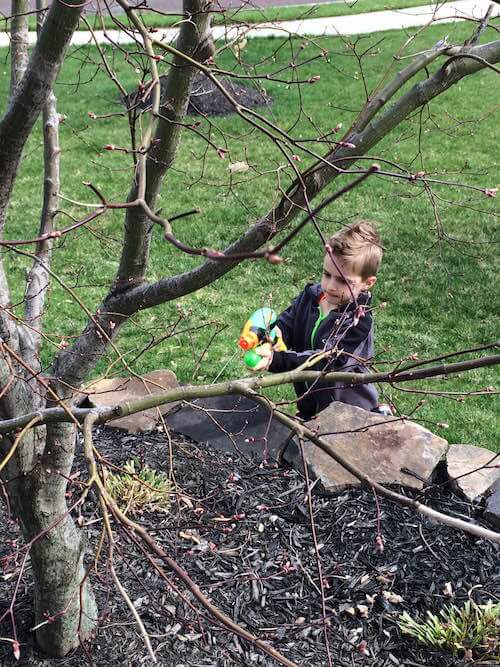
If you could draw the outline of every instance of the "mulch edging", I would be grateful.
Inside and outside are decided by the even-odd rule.
[[[174,440],[173,462],[177,484],[189,500],[180,499],[169,515],[143,515],[141,522],[219,608],[301,666],[316,667],[327,665],[316,562],[302,480],[297,472],[275,467],[258,468],[255,463],[235,455],[212,451],[181,438]],[[500,547],[429,521],[380,498],[383,553],[376,548],[377,514],[375,499],[370,491],[352,491],[333,498],[313,497],[313,507],[325,583],[326,610],[330,621],[328,637],[335,667],[370,665],[381,667],[457,667],[463,663],[447,653],[432,651],[401,635],[395,620],[404,609],[423,616],[427,609],[436,612],[450,600],[442,592],[449,581],[455,594],[451,602],[461,605],[471,595],[477,602],[500,598]],[[118,546],[128,553],[125,559],[116,558],[117,574],[140,612],[156,651],[159,665],[167,667],[221,667],[233,665],[275,665],[274,661],[222,629],[211,625],[204,611],[193,613],[190,593],[174,594],[146,562],[140,550],[127,544],[126,536],[118,530]],[[122,599],[116,595],[103,559],[94,583],[102,621],[96,639],[83,650],[58,661],[42,657],[33,646],[29,570],[19,590],[16,613],[22,660],[14,662],[9,644],[0,641],[0,665],[59,666],[78,667],[89,664],[112,666],[152,664]],[[155,432],[134,436],[103,428],[96,431],[96,443],[104,457],[118,465],[135,456],[151,466],[165,469],[169,462],[165,435]],[[459,498],[434,490],[426,501],[435,508],[462,517],[472,517],[474,508]],[[15,537],[1,505],[0,510],[0,559],[12,550],[7,541]],[[0,613],[8,606],[15,579],[0,580]],[[88,526],[89,542],[94,543],[98,535],[99,523]],[[12,636],[8,622],[0,625],[0,637]],[[87,519],[96,518],[90,501],[83,512]],[[403,597],[402,603],[391,602],[391,594]]]
[[[197,72],[193,77],[190,96],[187,111],[187,115],[216,116],[224,116],[236,113],[233,104],[219,88],[202,72]],[[273,101],[266,91],[254,81],[244,84],[240,83],[237,78],[220,77],[219,82],[236,103],[249,109],[272,106]],[[127,109],[137,109],[138,112],[150,110],[152,105],[151,93],[145,97],[143,92],[133,91],[126,96],[120,99]],[[168,100],[165,99],[166,75],[159,76],[160,84],[160,105],[168,104]],[[145,89],[150,85],[146,84]]]

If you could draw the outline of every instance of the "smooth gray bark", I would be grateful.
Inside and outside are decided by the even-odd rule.
[[[22,339],[21,347],[25,361],[32,368],[37,371],[41,370],[40,361],[40,347],[42,339],[42,320],[47,293],[50,283],[50,276],[48,270],[50,266],[53,241],[49,238],[38,242],[36,250],[36,258],[26,280],[25,307],[25,314],[24,318],[30,335]],[[39,236],[50,234],[54,228],[54,219],[58,207],[60,180],[59,173],[60,166],[59,129],[59,118],[54,94],[50,93],[42,112],[44,141],[44,173],[43,202],[39,230]]]
[[[89,636],[97,621],[97,607],[83,563],[85,549],[84,538],[68,512],[66,497],[67,483],[65,477],[71,473],[73,456],[68,456],[67,449],[74,442],[76,428],[70,424],[51,424],[44,428],[32,429],[25,437],[16,460],[8,467],[8,480],[6,484],[16,515],[20,518],[22,531],[27,542],[31,542],[30,553],[34,585],[34,609],[37,641],[41,649],[53,656],[64,656]],[[24,460],[27,452],[40,452],[37,462]],[[15,475],[21,466],[25,470],[21,475]],[[28,464],[32,466],[31,472],[27,474]],[[48,442],[52,450],[47,449]]]
[[[26,283],[24,318],[30,334],[22,339],[21,349],[26,363],[35,370],[40,371],[40,347],[42,339],[42,319],[47,292],[49,288],[50,278],[47,267],[50,267],[53,241],[50,237],[39,242],[36,249],[36,258],[28,275]],[[57,100],[52,90],[48,96],[42,112],[44,148],[44,166],[43,201],[39,229],[39,237],[50,234],[54,229],[54,220],[59,202],[60,176],[59,117],[57,111]],[[46,8],[46,3],[41,0],[37,0],[38,18],[38,33],[43,27],[42,10]]]
[[[27,67],[29,58],[28,49],[28,19],[29,5],[28,0],[12,0],[11,7],[12,16],[10,41],[11,45],[11,95],[15,92]]]

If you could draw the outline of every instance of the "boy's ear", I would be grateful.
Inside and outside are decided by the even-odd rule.
[[[377,280],[377,277],[375,276],[369,276],[365,281],[365,288],[367,289],[371,289],[375,284]]]

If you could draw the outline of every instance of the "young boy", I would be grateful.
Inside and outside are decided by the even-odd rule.
[[[363,362],[373,358],[373,317],[370,307],[371,296],[369,291],[375,284],[383,253],[379,237],[372,223],[368,221],[360,221],[341,229],[330,238],[324,259],[322,276],[320,284],[307,284],[304,290],[278,318],[277,323],[288,351],[274,351],[268,346],[261,346],[256,351],[264,357],[254,370],[259,371],[282,372],[294,370],[320,353],[329,352],[308,368],[312,370],[332,371],[367,372]],[[294,384],[298,400],[298,416],[308,420],[333,401],[340,401],[370,410],[377,410],[377,393],[374,385],[364,384],[350,386],[345,383],[328,383],[318,380],[310,383],[298,382]]]

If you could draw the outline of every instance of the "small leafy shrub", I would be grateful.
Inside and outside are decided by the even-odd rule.
[[[447,606],[436,615],[427,610],[427,619],[423,621],[414,620],[406,611],[401,615],[399,621],[399,626],[403,633],[413,636],[419,641],[429,646],[448,650],[454,654],[463,654],[466,660],[487,657],[495,664],[500,664],[500,603],[493,604],[491,600],[485,605],[479,605],[469,599],[461,608],[454,605]]]
[[[172,491],[172,485],[166,474],[145,466],[141,467],[138,461],[134,459],[125,463],[121,471],[116,473],[107,472],[105,478],[106,489],[124,512],[134,515],[145,511],[168,512],[170,507],[170,495]]]

